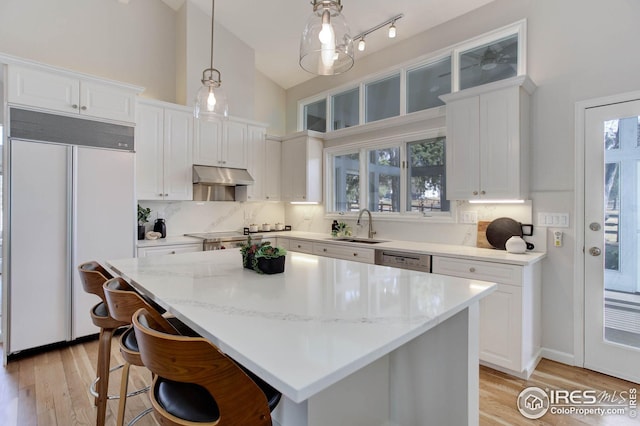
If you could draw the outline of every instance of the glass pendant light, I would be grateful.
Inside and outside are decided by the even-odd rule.
[[[202,86],[199,90],[196,97],[194,112],[195,119],[215,120],[228,117],[228,107],[227,98],[221,87],[221,75],[219,71],[213,67],[214,30],[215,0],[212,0],[211,37],[210,67],[204,70],[202,76]]]
[[[313,12],[309,18],[303,32],[300,44],[300,66],[308,72],[319,75],[332,75],[344,73],[352,67],[354,62],[353,41],[350,35],[350,31],[342,12],[341,0],[312,0]]]

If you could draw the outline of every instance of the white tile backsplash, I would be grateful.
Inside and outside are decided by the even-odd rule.
[[[278,222],[285,223],[284,204],[269,202],[207,202],[185,201],[139,201],[140,206],[151,208],[150,222],[146,224],[147,230],[151,230],[156,218],[164,218],[167,229],[167,235],[172,236],[182,235],[186,233],[221,231],[239,231],[253,223],[259,224],[266,223],[274,224]]]

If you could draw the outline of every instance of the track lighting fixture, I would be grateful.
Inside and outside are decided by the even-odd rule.
[[[395,23],[397,20],[402,18],[405,14],[399,14],[361,33],[354,36],[352,40],[359,40],[358,45],[358,51],[365,51],[365,37],[373,32],[390,25],[388,29],[388,38],[395,38],[397,34]]]

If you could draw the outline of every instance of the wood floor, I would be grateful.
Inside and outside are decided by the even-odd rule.
[[[6,368],[0,367],[0,426],[50,426],[95,425],[95,407],[87,388],[95,376],[97,341],[90,341],[12,361]],[[590,389],[605,390],[610,393],[624,391],[640,386],[587,370],[543,360],[529,380],[521,380],[485,367],[480,368],[480,425],[640,425],[640,419],[630,419],[624,416],[573,416],[548,413],[539,420],[526,420],[516,408],[517,395],[527,386],[536,386],[541,388],[574,390],[579,389]],[[149,405],[147,394],[128,398],[125,423]],[[130,389],[137,389],[150,381],[150,375],[142,368],[132,367]],[[115,425],[117,401],[113,400],[108,402],[107,425]],[[115,394],[119,388],[120,371],[110,374],[110,393]],[[117,339],[112,346],[112,365],[121,364]],[[157,425],[152,415],[146,415],[137,425]]]

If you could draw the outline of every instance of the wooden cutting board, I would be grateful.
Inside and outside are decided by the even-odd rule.
[[[494,248],[488,241],[486,237],[486,230],[491,221],[477,221],[477,242],[476,246],[479,248]]]

